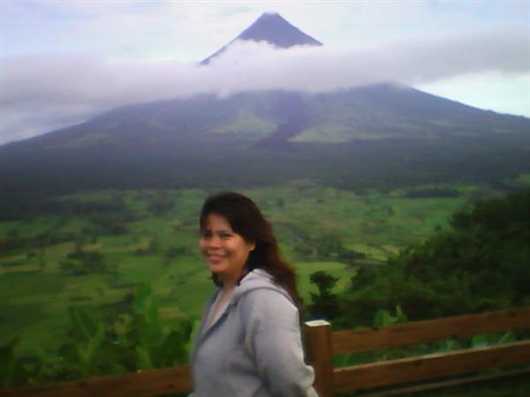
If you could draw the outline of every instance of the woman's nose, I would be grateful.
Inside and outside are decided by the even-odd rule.
[[[210,247],[219,247],[221,244],[221,240],[220,238],[216,236],[211,236],[207,241],[207,246]]]

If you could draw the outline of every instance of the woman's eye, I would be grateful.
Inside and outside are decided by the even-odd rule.
[[[221,239],[227,239],[231,237],[231,234],[229,233],[220,233],[220,235],[219,235]]]

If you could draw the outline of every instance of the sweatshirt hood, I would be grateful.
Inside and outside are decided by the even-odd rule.
[[[235,288],[232,302],[235,304],[241,297],[250,292],[259,289],[267,289],[276,291],[287,297],[290,302],[294,303],[292,298],[284,288],[275,283],[271,274],[262,269],[254,269],[241,279],[240,284]]]

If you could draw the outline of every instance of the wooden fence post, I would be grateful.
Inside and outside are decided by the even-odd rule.
[[[309,360],[315,371],[315,381],[314,385],[320,397],[334,397],[332,356],[333,356],[331,341],[331,327],[330,323],[324,320],[307,321],[304,328],[305,334],[306,348]]]

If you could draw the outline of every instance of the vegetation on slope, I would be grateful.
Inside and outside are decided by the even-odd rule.
[[[385,309],[391,311],[397,307],[401,308],[409,320],[417,320],[499,309],[510,307],[530,305],[530,190],[510,194],[505,198],[483,200],[452,215],[449,229],[438,231],[425,241],[408,246],[389,258],[386,264],[378,266],[360,266],[349,287],[339,298],[341,305],[334,322],[339,326],[354,326],[371,323],[378,310]],[[338,297],[327,294],[332,300]]]

